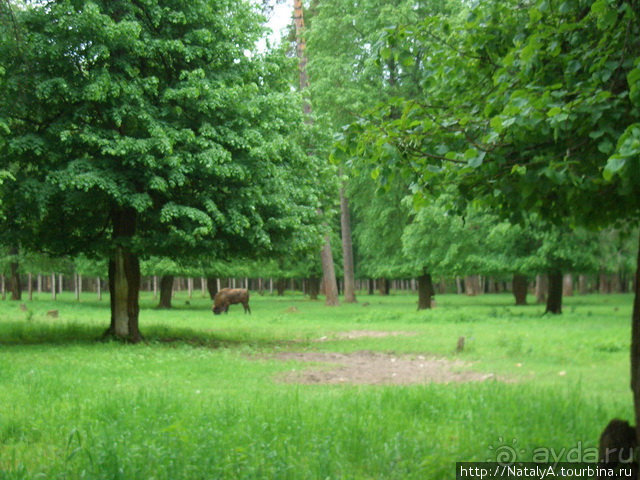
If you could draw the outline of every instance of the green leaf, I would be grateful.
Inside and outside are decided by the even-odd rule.
[[[549,117],[553,117],[559,115],[561,112],[562,114],[562,108],[558,107],[553,107],[547,112],[547,116]]]
[[[604,140],[598,144],[598,150],[603,153],[609,155],[613,152],[614,148],[613,144],[610,140],[606,139]]]
[[[605,180],[610,181],[616,173],[620,171],[624,167],[626,163],[626,158],[618,156],[611,156],[608,160],[606,165],[603,171],[603,176]]]
[[[392,51],[390,47],[386,46],[380,49],[380,57],[384,60],[386,61],[391,59],[392,55]]]
[[[629,94],[630,99],[636,106],[640,107],[640,62],[635,68],[628,73],[627,77],[627,81],[630,89]]]

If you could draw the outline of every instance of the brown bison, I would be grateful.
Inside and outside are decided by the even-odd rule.
[[[227,288],[223,288],[215,295],[212,310],[215,315],[219,314],[223,312],[228,313],[229,306],[232,304],[236,304],[240,303],[243,305],[245,313],[251,313],[249,305],[249,291],[246,289],[235,288],[237,289]]]

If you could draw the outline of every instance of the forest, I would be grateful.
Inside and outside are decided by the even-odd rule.
[[[511,461],[536,462],[541,448],[554,451],[584,446],[578,464],[602,461],[602,448],[635,453],[640,426],[640,2],[636,0],[293,0],[290,6],[283,0],[0,0],[0,385],[0,478],[452,478],[458,462],[499,462],[498,448],[515,453]],[[238,304],[214,318],[210,305],[227,288],[246,288],[251,298],[250,316]],[[286,4],[290,23],[274,42],[265,22]],[[621,478],[638,478],[637,458],[622,463]],[[519,404],[531,418],[517,418]]]

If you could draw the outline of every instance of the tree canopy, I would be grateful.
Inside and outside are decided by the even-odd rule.
[[[322,167],[303,152],[296,140],[302,125],[299,103],[290,92],[288,79],[291,62],[278,53],[256,54],[255,43],[262,31],[260,15],[249,2],[238,0],[183,2],[154,1],[50,2],[15,10],[15,30],[4,24],[0,57],[4,74],[0,79],[0,117],[5,133],[0,148],[0,166],[15,178],[3,183],[3,244],[19,244],[57,254],[82,252],[111,257],[120,249],[131,255],[199,255],[202,249],[222,258],[236,252],[250,257],[275,251],[303,250],[315,246],[318,198],[313,180]]]

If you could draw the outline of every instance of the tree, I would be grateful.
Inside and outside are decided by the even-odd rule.
[[[385,106],[372,114],[371,121],[355,125],[350,132],[360,154],[369,153],[385,174],[393,166],[418,175],[417,191],[444,181],[455,182],[463,198],[481,200],[506,216],[517,219],[533,211],[550,222],[597,226],[640,219],[640,170],[637,163],[640,152],[640,7],[636,1],[568,2],[541,0],[524,9],[505,1],[484,2],[470,6],[464,29],[450,28],[458,20],[428,18],[424,23],[390,31],[389,48],[394,56],[418,49],[428,58],[422,84],[428,104],[402,98],[393,104],[402,114],[398,119],[385,114]],[[631,380],[636,416],[636,434],[640,439],[640,259],[638,255],[635,298],[632,319]],[[412,160],[401,165],[393,162],[398,152],[410,155]]]
[[[522,223],[512,224],[507,221],[497,222],[487,236],[487,253],[495,273],[508,273],[513,275],[513,289],[517,305],[526,305],[527,275],[546,273],[551,282],[548,286],[546,313],[559,314],[562,310],[562,282],[563,272],[587,272],[595,270],[598,260],[598,247],[597,234],[581,229],[572,229],[566,226],[558,226],[542,221],[536,216],[531,216],[524,219]]]
[[[300,91],[304,92],[309,86],[309,80],[307,70],[307,61],[305,32],[304,13],[302,0],[294,0],[294,16],[296,39],[296,55],[298,59],[299,83]],[[321,252],[321,258],[323,274],[323,288],[325,295],[325,304],[329,306],[335,306],[339,304],[338,294],[333,257],[330,240],[330,234],[326,232]],[[312,123],[311,113],[312,109],[311,105],[306,98],[303,107],[307,122]]]
[[[9,208],[0,230],[13,233],[26,248],[59,254],[80,252],[109,258],[112,318],[108,333],[136,342],[141,339],[138,324],[138,297],[141,255],[186,256],[212,251],[221,256],[236,252],[255,257],[290,246],[287,239],[302,229],[315,236],[317,201],[312,179],[320,167],[297,147],[295,126],[302,124],[298,107],[292,102],[287,76],[289,61],[277,53],[250,54],[261,31],[259,14],[244,0],[177,2],[154,0],[146,2],[102,1],[83,3],[68,1],[34,5],[14,13],[21,33],[18,38],[3,26],[0,60],[4,73],[0,90],[0,120],[10,128],[0,151],[1,168],[15,176],[10,193],[3,184],[2,198],[10,197],[16,208]]]

